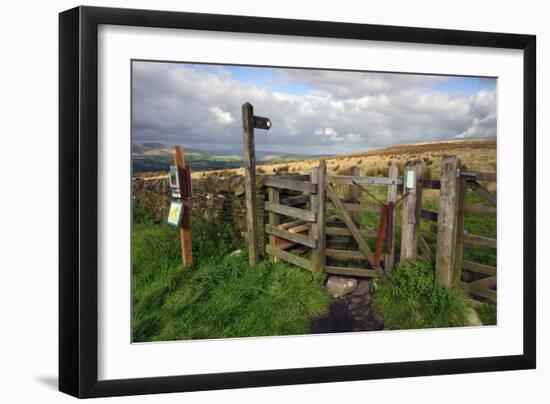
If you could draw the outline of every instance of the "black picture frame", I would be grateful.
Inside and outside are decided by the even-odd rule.
[[[536,365],[536,152],[536,36],[527,35],[389,26],[271,18],[109,8],[78,7],[59,14],[59,294],[59,390],[77,397],[96,397],[314,383],[525,369],[533,369]],[[519,49],[523,50],[524,70],[523,85],[524,203],[523,266],[523,355],[506,356],[290,369],[98,381],[98,163],[98,28],[100,24],[235,32],[414,43]]]

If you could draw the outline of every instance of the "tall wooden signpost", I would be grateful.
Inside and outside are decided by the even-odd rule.
[[[246,201],[247,221],[247,234],[249,258],[249,265],[252,267],[258,263],[259,259],[258,233],[256,191],[256,176],[254,128],[263,129],[268,130],[271,126],[271,122],[268,118],[258,117],[254,116],[253,107],[250,103],[244,103],[242,107],[243,138],[244,150],[245,197]]]
[[[184,149],[180,146],[174,146],[173,151],[173,158],[174,164],[177,168],[179,188],[179,199],[183,206],[179,227],[180,231],[180,237],[182,260],[184,266],[191,266],[193,262],[191,236],[190,220],[191,194],[192,194],[191,187],[190,169],[188,165],[185,165],[184,154]]]

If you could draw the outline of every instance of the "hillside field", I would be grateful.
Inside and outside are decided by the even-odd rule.
[[[197,215],[192,222],[194,266],[186,269],[181,266],[178,234],[176,229],[154,220],[154,211],[135,205],[133,219],[132,281],[133,297],[133,338],[134,342],[242,337],[253,336],[306,334],[311,332],[311,322],[328,314],[331,301],[323,286],[327,275],[311,273],[283,262],[274,263],[263,257],[256,271],[248,270],[246,245],[228,210],[215,220],[208,220]],[[425,177],[439,178],[441,158],[445,155],[457,154],[469,170],[495,172],[497,167],[496,140],[476,140],[402,145],[366,152],[326,158],[329,174],[349,175],[351,166],[359,166],[361,175],[385,176],[390,165],[396,162],[401,176],[405,162],[422,158],[425,164]],[[405,321],[410,315],[379,299],[378,310],[392,328],[417,328],[446,326],[443,324],[458,324],[463,320],[440,323],[441,317],[426,317],[426,323],[412,323]],[[257,164],[258,174],[307,173],[320,162],[314,158],[272,163]],[[465,232],[491,238],[497,237],[497,217],[488,215],[467,213],[465,217]],[[464,259],[497,267],[497,249],[475,245],[465,247]],[[437,223],[422,218],[419,229],[432,253],[436,253]],[[244,173],[242,168],[194,172],[193,177],[198,180],[210,177],[230,177]],[[423,189],[422,208],[434,212],[438,210],[439,190]],[[358,212],[359,228],[377,229],[379,213]],[[480,314],[485,324],[496,324],[496,306],[483,305]],[[395,250],[400,250],[402,205],[396,206]],[[466,196],[466,205],[488,205],[479,196],[470,191]],[[387,187],[371,186],[370,193],[381,199],[386,198]],[[137,174],[144,179],[166,178],[166,171]],[[375,202],[371,195],[361,192],[360,203],[371,204]],[[349,192],[346,186],[335,186],[335,190],[342,198]],[[484,186],[496,194],[496,183],[484,182]],[[365,241],[374,249],[376,240],[369,236]],[[463,312],[459,304],[453,313]],[[328,215],[336,214],[332,208],[328,208]]]
[[[459,156],[462,162],[469,170],[495,172],[497,166],[496,139],[489,139],[485,140],[466,140],[399,145],[365,152],[325,157],[328,173],[343,175],[349,174],[350,168],[357,165],[361,171],[361,175],[376,176],[382,176],[387,174],[388,167],[394,162],[400,167],[400,172],[407,161],[421,159],[425,160],[425,174],[432,178],[439,178],[441,157],[451,154]],[[277,160],[276,162],[257,160],[257,174],[277,174],[286,173],[307,174],[319,164],[319,158],[308,158],[296,159],[286,156],[283,161]],[[242,166],[215,170],[193,170],[192,178],[204,178],[212,176],[224,177],[244,174]],[[152,170],[151,171],[138,173],[139,177],[152,177],[159,178],[167,175],[165,170]],[[186,158],[193,160],[193,154],[186,153]],[[168,158],[165,168],[171,163]]]

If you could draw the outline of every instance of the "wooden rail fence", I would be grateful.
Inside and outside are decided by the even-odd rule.
[[[496,196],[489,192],[479,181],[496,181],[496,173],[481,173],[466,171],[456,156],[447,156],[441,161],[441,180],[423,179],[423,161],[408,162],[401,174],[395,164],[390,165],[387,177],[375,177],[361,176],[358,167],[351,167],[351,175],[327,175],[324,160],[309,175],[271,176],[264,181],[269,194],[264,206],[270,217],[264,229],[269,236],[266,252],[274,260],[283,260],[309,270],[349,276],[385,278],[399,260],[414,258],[421,255],[435,264],[437,282],[446,287],[458,282],[471,295],[496,302],[496,267],[463,259],[464,249],[472,245],[496,248],[496,240],[464,231],[464,214],[496,215]],[[383,208],[392,205],[392,211],[385,218],[387,229],[360,226],[358,212],[369,212],[381,220]],[[420,219],[437,223],[436,247],[434,252],[420,230]],[[422,208],[422,189],[439,190],[439,207],[437,212]],[[367,187],[387,187],[387,197],[384,202],[361,199],[362,193],[369,193]],[[401,251],[395,252],[396,204],[402,202]],[[488,204],[466,205],[466,194],[469,190],[479,195]],[[468,283],[462,281],[462,271],[475,274],[474,280]],[[342,193],[342,187],[347,187],[348,191]],[[372,249],[368,242],[377,244]]]

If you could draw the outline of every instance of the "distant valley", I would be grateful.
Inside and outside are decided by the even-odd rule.
[[[150,172],[167,171],[172,162],[172,147],[159,143],[132,143],[132,159],[133,173],[137,174],[145,172]],[[230,169],[242,167],[242,151],[236,150],[225,150],[207,151],[190,148],[185,148],[185,162],[190,165],[192,172]],[[256,151],[257,164],[268,163],[279,163],[288,161],[322,157],[318,155],[310,155],[286,153],[271,151]]]

